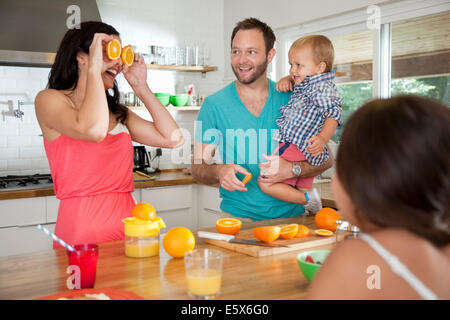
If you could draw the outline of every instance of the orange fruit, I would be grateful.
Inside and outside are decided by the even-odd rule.
[[[133,64],[134,60],[134,53],[130,45],[123,47],[121,57],[122,63],[128,66],[130,66]]]
[[[315,230],[315,233],[320,236],[324,236],[328,237],[333,235],[334,233],[332,231],[324,229],[317,229],[319,230]]]
[[[244,185],[249,182],[252,178],[252,174],[250,173],[247,175],[246,175],[242,181]]]
[[[184,257],[184,253],[193,250],[195,246],[195,238],[191,231],[184,227],[174,227],[167,232],[163,239],[163,247],[166,252],[173,257],[178,258]]]
[[[298,225],[298,231],[295,237],[298,238],[302,238],[311,236],[310,235],[310,229],[304,225]]]
[[[281,229],[279,226],[261,226],[263,227],[259,227],[253,228],[253,230],[255,237],[259,240],[269,243],[275,240],[279,237]]]
[[[115,60],[119,58],[121,54],[121,46],[120,42],[116,39],[112,39],[114,40],[109,41],[106,46],[106,53],[107,57],[111,60]]]
[[[216,222],[216,229],[217,229],[219,233],[234,235],[235,234],[240,230],[242,225],[242,221],[234,218],[221,218],[223,219],[218,219]]]
[[[280,233],[280,237],[284,239],[290,239],[294,238],[297,234],[298,233],[299,225],[297,224],[292,224],[282,227],[281,228]]]
[[[131,215],[135,217],[144,220],[151,220],[155,218],[156,216],[156,212],[153,206],[149,204],[145,203],[138,203],[132,208]]]
[[[337,211],[331,208],[322,208],[322,209],[318,211],[315,217],[315,223],[318,229],[325,229],[333,231],[335,231],[337,227],[336,222],[338,220],[340,220],[340,216]]]

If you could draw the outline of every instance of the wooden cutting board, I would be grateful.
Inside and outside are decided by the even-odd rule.
[[[292,251],[306,249],[335,243],[335,235],[328,237],[318,236],[313,232],[317,229],[314,223],[308,222],[312,219],[305,220],[305,217],[291,218],[289,223],[296,223],[306,225],[311,231],[310,237],[302,238],[284,239],[280,238],[272,242],[287,245],[290,247],[270,247],[230,243],[225,241],[201,238],[207,243],[241,253],[256,257],[261,257],[284,253]],[[235,236],[237,238],[251,240],[259,240],[254,236],[253,227],[247,228],[243,227]],[[203,231],[217,232],[216,228],[208,228]],[[282,225],[277,223],[271,224],[267,221],[261,225],[276,225],[280,226]]]

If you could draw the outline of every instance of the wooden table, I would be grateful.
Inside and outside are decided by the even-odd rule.
[[[197,238],[196,248],[210,248],[224,252],[222,289],[219,299],[241,300],[246,299],[254,300],[277,299],[304,299],[308,288],[308,282],[303,276],[297,264],[296,257],[301,250],[273,256],[257,258],[234,252],[207,244],[201,239]],[[99,245],[99,256],[95,288],[113,288],[131,291],[147,299],[189,299],[186,290],[184,259],[174,259],[167,255],[161,245],[160,256],[140,259],[129,258],[124,255],[124,241],[105,242]],[[0,299],[32,299],[57,293],[63,291],[67,291],[66,282],[69,275],[65,272],[68,265],[65,249],[58,249],[49,251],[5,257],[0,257]],[[313,223],[313,215],[299,218],[290,218],[248,223],[243,227],[289,223],[294,221],[308,225]],[[334,245],[327,245],[313,249],[332,249]]]

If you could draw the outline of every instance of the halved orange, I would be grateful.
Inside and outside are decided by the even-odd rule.
[[[244,185],[249,182],[252,178],[252,174],[250,173],[247,175],[246,175],[242,181]]]
[[[121,57],[123,64],[130,66],[133,64],[134,60],[134,53],[131,47],[129,45],[122,48],[122,52]]]
[[[156,216],[156,212],[153,206],[149,204],[145,203],[138,203],[132,208],[131,213],[134,217],[144,220],[151,220],[155,218]]]
[[[328,237],[333,235],[334,233],[332,231],[324,229],[317,229],[319,230],[315,230],[315,233],[320,236],[323,236]]]
[[[261,226],[263,227],[259,227],[253,228],[253,230],[254,234],[257,239],[268,243],[272,242],[278,238],[280,234],[281,228],[277,226]]]
[[[294,238],[297,234],[298,233],[299,225],[297,224],[291,224],[281,228],[280,233],[280,237],[284,239],[290,239]]]
[[[298,238],[300,238],[309,237],[311,233],[310,234],[310,229],[304,225],[298,225],[298,231],[295,237]]]
[[[119,58],[121,55],[121,46],[120,42],[116,39],[112,39],[114,40],[109,41],[106,46],[106,53],[107,57],[111,60],[115,60]]]
[[[242,221],[238,219],[232,218],[221,218],[223,219],[218,219],[216,222],[216,229],[217,229],[219,233],[234,235],[235,234],[240,230],[242,225]]]

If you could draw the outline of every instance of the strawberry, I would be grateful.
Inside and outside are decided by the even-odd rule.
[[[311,256],[308,255],[305,260],[305,262],[312,263],[314,264],[314,261]]]

